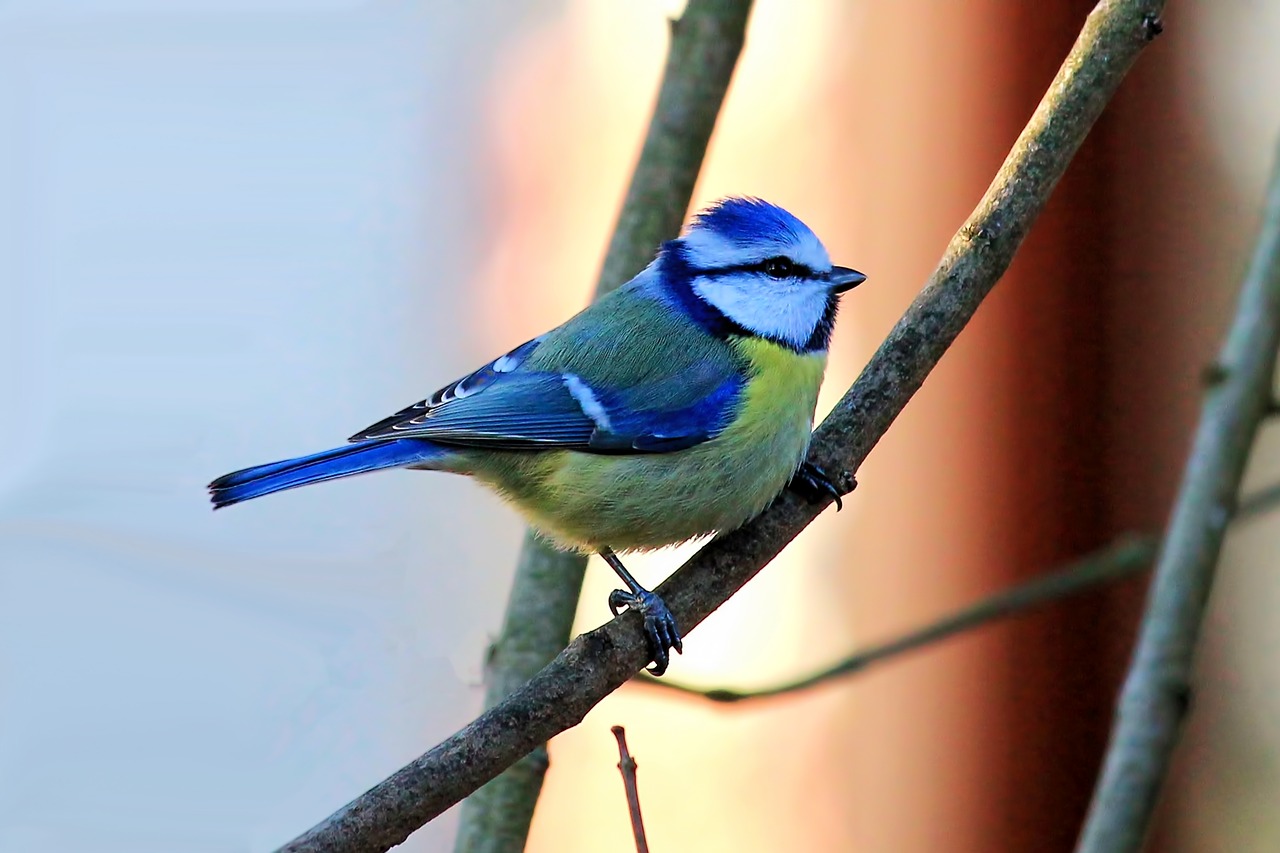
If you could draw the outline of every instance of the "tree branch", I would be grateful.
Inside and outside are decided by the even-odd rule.
[[[1227,526],[1235,508],[1239,488],[1256,432],[1270,405],[1280,334],[1280,153],[1278,149],[1257,247],[1238,299],[1237,312],[1218,359],[1222,379],[1206,391],[1199,424],[1157,566],[1133,659],[1120,697],[1111,740],[1078,849],[1087,853],[1140,850],[1190,701],[1193,657]]]
[[[659,679],[642,672],[631,682],[660,689],[667,689],[715,702],[730,703],[773,697],[804,691],[840,677],[861,673],[871,666],[995,621],[1084,592],[1094,587],[1131,577],[1148,569],[1157,552],[1158,542],[1154,537],[1131,534],[1110,545],[1076,560],[1064,567],[982,600],[977,603],[902,636],[851,654],[819,672],[781,684],[756,690],[742,691],[729,688],[701,688],[681,684],[666,678]],[[1280,482],[1242,499],[1233,520],[1238,523],[1276,508],[1280,503]]]
[[[1156,555],[1157,542],[1154,538],[1130,536],[1073,562],[1061,569],[982,600],[949,616],[891,640],[857,652],[816,673],[767,688],[744,691],[725,688],[705,689],[640,674],[634,683],[671,690],[721,703],[730,703],[780,696],[804,691],[841,677],[860,673],[874,665],[978,627],[1054,601],[1060,600],[1110,582],[1136,575],[1146,570]]]
[[[946,249],[938,269],[814,438],[809,459],[829,471],[855,470],[895,419],[1003,273],[1087,133],[1156,29],[1161,0],[1103,0],[1091,13],[1078,40],[978,206]],[[287,851],[384,851],[554,735],[579,723],[590,709],[649,662],[639,613],[630,612],[574,640],[554,661],[498,705],[283,848]],[[701,622],[769,562],[822,509],[784,492],[770,509],[752,523],[709,544],[663,583],[658,590],[687,631]]]
[[[671,45],[649,129],[597,283],[596,297],[615,289],[647,263],[655,246],[679,233],[716,120],[743,45],[752,0],[691,0],[681,18],[671,23]],[[569,642],[587,561],[584,556],[557,551],[529,530],[521,550],[501,632],[487,657],[485,706],[490,709],[549,663]],[[549,762],[545,744],[540,745],[502,774],[471,795],[463,805],[455,853],[521,853]]]
[[[1256,516],[1267,510],[1274,508],[1280,504],[1280,483],[1276,483],[1252,494],[1241,500],[1236,511],[1235,521],[1239,522]]]

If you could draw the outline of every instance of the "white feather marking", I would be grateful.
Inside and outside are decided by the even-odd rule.
[[[579,376],[566,372],[563,376],[564,384],[571,395],[580,406],[585,414],[596,424],[597,428],[606,432],[612,429],[610,420],[605,409],[593,391]]]
[[[523,359],[513,357],[512,353],[508,353],[495,360],[492,364],[492,369],[498,373],[503,373],[512,371],[522,363]]]
[[[710,269],[756,263],[772,257],[784,256],[811,269],[820,271],[830,269],[831,261],[826,249],[816,235],[807,232],[798,235],[763,233],[755,236],[748,242],[740,242],[708,229],[692,229],[680,239],[687,251],[690,264],[698,269]]]
[[[825,315],[830,290],[825,283],[812,281],[778,281],[757,273],[740,273],[728,275],[694,279],[693,289],[699,297],[741,326],[758,335],[780,339],[796,347],[803,347]]]

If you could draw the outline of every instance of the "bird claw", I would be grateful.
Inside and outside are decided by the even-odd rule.
[[[847,475],[851,484],[847,491],[842,491],[820,466],[804,461],[789,484],[789,488],[811,502],[816,503],[826,498],[833,499],[838,512],[843,508],[842,495],[857,489],[857,480],[851,475]]]
[[[608,601],[610,609],[616,618],[625,609],[637,610],[644,618],[644,629],[654,664],[648,671],[651,675],[660,676],[667,670],[670,659],[669,652],[672,648],[678,653],[682,653],[682,640],[675,618],[663,600],[655,593],[642,589],[636,592],[617,589],[611,592]]]

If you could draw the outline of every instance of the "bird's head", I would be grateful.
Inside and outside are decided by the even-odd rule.
[[[663,248],[664,275],[680,280],[688,306],[707,326],[766,338],[800,351],[826,350],[839,296],[866,279],[856,270],[833,265],[822,242],[804,223],[782,208],[756,198],[726,198],[697,213],[683,235]]]

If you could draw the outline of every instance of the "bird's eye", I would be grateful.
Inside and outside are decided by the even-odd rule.
[[[764,261],[761,268],[765,274],[777,279],[782,279],[792,277],[796,275],[797,271],[795,264],[789,259],[784,257],[774,257]]]

